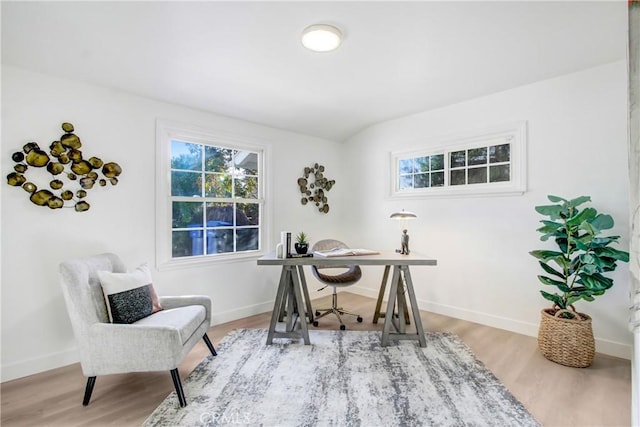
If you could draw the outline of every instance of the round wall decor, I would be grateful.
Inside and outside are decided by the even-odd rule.
[[[324,176],[325,167],[316,163],[313,166],[304,168],[304,173],[302,177],[298,178],[297,183],[302,194],[301,203],[302,205],[313,204],[318,208],[319,212],[328,214],[329,210],[328,200],[326,194],[335,184],[335,180],[330,180]]]
[[[90,205],[85,199],[88,190],[92,189],[96,183],[103,187],[109,184],[114,185],[118,184],[118,177],[122,172],[121,166],[114,162],[104,162],[100,158],[93,156],[87,159],[81,150],[82,144],[79,137],[74,132],[74,125],[66,122],[61,124],[64,133],[59,139],[51,143],[48,152],[43,149],[35,142],[29,142],[23,146],[22,151],[17,151],[12,154],[12,159],[15,163],[13,172],[7,175],[7,183],[12,186],[21,187],[27,192],[32,203],[39,206],[46,206],[52,209],[64,208],[67,203],[72,204],[76,212],[83,212],[89,209]],[[39,169],[44,168],[50,175],[48,185],[50,189],[40,188],[33,182],[27,179],[27,174],[31,168]]]

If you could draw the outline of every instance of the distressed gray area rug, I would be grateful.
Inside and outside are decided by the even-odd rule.
[[[453,333],[427,333],[427,348],[421,348],[413,341],[392,342],[392,346],[380,347],[381,332],[357,331],[310,331],[311,346],[305,346],[299,340],[275,339],[272,346],[265,345],[267,331],[262,329],[239,329],[226,336],[219,345],[217,357],[208,356],[183,383],[188,405],[180,409],[174,391],[145,421],[145,426],[206,426],[229,425],[288,426],[538,426],[536,420]]]

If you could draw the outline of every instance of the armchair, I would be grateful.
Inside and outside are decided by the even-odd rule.
[[[84,406],[88,405],[98,375],[133,372],[170,371],[181,408],[187,404],[177,367],[201,337],[214,357],[217,353],[207,335],[211,316],[211,299],[207,296],[190,296],[160,297],[161,310],[130,324],[110,323],[105,300],[98,276],[98,271],[126,273],[126,268],[117,255],[107,253],[68,261],[60,264],[60,277],[64,296],[75,337],[78,343],[82,370],[87,379],[83,402]]]

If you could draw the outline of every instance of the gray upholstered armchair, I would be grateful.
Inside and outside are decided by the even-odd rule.
[[[170,370],[180,405],[185,406],[186,402],[177,367],[184,357],[202,337],[214,357],[216,352],[206,333],[210,325],[211,313],[211,302],[209,296],[159,297],[163,309],[130,324],[110,323],[107,306],[98,276],[99,271],[126,273],[126,269],[119,257],[113,254],[106,253],[89,257],[65,261],[60,266],[61,283],[69,315],[80,352],[80,361],[84,375],[88,377],[82,405],[88,405],[97,376],[118,373],[159,371]]]

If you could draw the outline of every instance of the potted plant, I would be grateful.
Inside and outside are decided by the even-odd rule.
[[[294,245],[295,249],[298,254],[306,254],[308,250],[308,242],[306,234],[302,231],[302,232],[298,233],[296,237],[296,241]]]
[[[612,236],[600,237],[602,231],[613,228],[614,220],[610,215],[602,214],[592,207],[578,208],[583,204],[592,201],[588,195],[569,200],[549,194],[548,198],[553,204],[534,207],[536,211],[549,218],[539,221],[544,225],[536,230],[543,234],[540,238],[543,242],[553,238],[557,246],[557,250],[534,250],[529,253],[537,259],[545,274],[537,276],[540,282],[557,290],[553,293],[540,290],[542,296],[553,303],[553,307],[542,310],[542,319],[538,335],[538,346],[545,357],[560,364],[577,367],[586,367],[591,364],[595,351],[595,344],[589,315],[575,311],[573,304],[581,300],[592,301],[613,286],[613,280],[603,274],[616,270],[617,261],[629,262],[629,253],[609,246],[617,242],[620,236]]]

